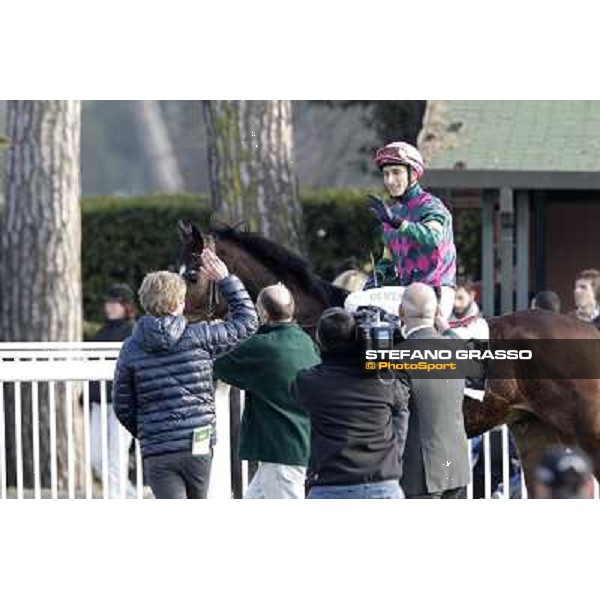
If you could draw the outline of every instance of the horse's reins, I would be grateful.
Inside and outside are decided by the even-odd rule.
[[[210,281],[209,284],[208,305],[207,308],[207,318],[209,321],[213,320],[218,300],[218,292],[217,283],[214,281]],[[214,249],[214,239],[212,235],[208,237],[212,244]]]
[[[213,320],[217,303],[217,297],[218,293],[216,281],[211,281],[209,284],[208,307],[207,308],[207,318],[209,321]]]

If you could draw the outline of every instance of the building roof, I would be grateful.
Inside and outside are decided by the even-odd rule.
[[[439,170],[534,172],[567,172],[571,174],[600,172],[600,101],[430,101],[424,118],[423,128],[419,138],[419,145],[431,170]]]

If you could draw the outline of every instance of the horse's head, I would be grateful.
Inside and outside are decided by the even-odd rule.
[[[201,255],[205,245],[205,240],[203,235],[193,223],[181,219],[178,223],[179,236],[181,241],[180,264],[179,272],[186,282],[192,284],[197,284],[201,265]]]
[[[181,244],[179,272],[186,282],[187,286],[185,314],[190,321],[204,320],[223,316],[223,304],[216,295],[216,289],[206,278],[201,275],[202,257],[202,251],[207,247],[215,249],[215,241],[212,235],[202,233],[192,222],[179,220],[178,227]]]
[[[294,296],[296,303],[296,319],[300,325],[308,330],[313,329],[323,311],[330,306],[342,306],[348,292],[322,280],[314,274],[305,260],[282,246],[256,233],[239,231],[237,227],[212,227],[210,233],[203,233],[190,222],[183,221],[178,223],[181,242],[180,273],[187,283],[186,309],[185,313],[189,320],[194,321],[207,318],[207,310],[210,305],[210,287],[201,275],[201,254],[204,247],[212,245],[221,259],[227,264],[231,272],[239,277],[252,299],[256,300],[258,293],[266,286],[281,282],[285,284]],[[227,305],[221,299],[213,312],[214,317],[221,318],[227,313]]]

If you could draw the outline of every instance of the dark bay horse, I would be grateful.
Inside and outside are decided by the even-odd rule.
[[[317,320],[325,309],[332,306],[342,306],[348,292],[320,278],[313,273],[306,261],[279,245],[257,234],[244,232],[228,227],[216,228],[207,233],[200,232],[194,224],[187,222],[178,222],[181,244],[181,272],[188,281],[188,291],[186,299],[186,315],[191,322],[212,318],[223,318],[227,310],[226,304],[218,297],[212,302],[208,283],[197,276],[200,265],[200,254],[205,246],[212,247],[231,272],[240,277],[254,302],[261,288],[280,282],[286,285],[295,298],[296,306],[295,318],[299,325],[310,333],[314,330]]]
[[[566,355],[534,355],[535,367],[538,371],[561,374],[557,378],[531,379],[524,370],[533,367],[525,361],[517,362],[509,377],[504,379],[490,379],[482,402],[466,397],[463,407],[467,436],[473,437],[503,423],[508,423],[515,437],[528,486],[532,483],[533,469],[548,446],[557,443],[580,446],[588,453],[594,464],[596,477],[600,479],[600,379],[571,379],[568,374],[590,359],[583,346],[575,346],[574,351]],[[192,223],[180,222],[179,229],[182,244],[181,271],[188,276],[188,294],[186,300],[186,316],[192,321],[226,316],[226,306],[221,300],[211,302],[208,283],[199,278],[191,284],[200,267],[200,254],[205,245],[213,247],[219,256],[243,282],[254,300],[263,287],[281,281],[291,290],[296,300],[296,317],[299,324],[311,332],[322,311],[331,306],[342,306],[348,293],[314,275],[304,260],[271,241],[256,234],[240,232],[232,228],[220,228],[203,234]],[[567,316],[545,311],[523,311],[489,319],[491,347],[495,340],[600,340],[600,333],[591,326]]]

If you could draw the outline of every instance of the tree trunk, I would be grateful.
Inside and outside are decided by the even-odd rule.
[[[181,192],[185,188],[178,162],[161,109],[159,101],[137,101],[132,103],[132,111],[139,137],[140,147],[145,157],[147,172],[153,188],[157,191],[169,193]]]
[[[208,137],[209,174],[214,212],[220,219],[233,225],[243,221],[252,230],[299,253],[303,253],[302,215],[294,172],[293,151],[292,107],[290,101],[204,101],[203,105]]]
[[[78,341],[82,339],[81,232],[80,203],[80,123],[81,107],[79,101],[9,101],[7,109],[7,136],[11,143],[6,152],[5,194],[6,198],[0,233],[0,336],[3,341]],[[64,487],[67,476],[67,441],[66,426],[67,402],[73,403],[74,440],[76,452],[81,452],[83,424],[81,408],[73,397],[66,399],[64,385],[56,384],[57,451],[59,487]],[[31,386],[22,384],[22,435],[25,487],[33,487],[33,472]],[[42,486],[49,486],[50,468],[48,386],[41,384],[39,397],[40,413],[40,453]],[[9,486],[15,483],[15,424],[13,385],[5,384],[6,447]],[[76,473],[76,481],[81,479],[83,472],[81,468]],[[82,468],[83,462],[76,453],[76,463]]]

